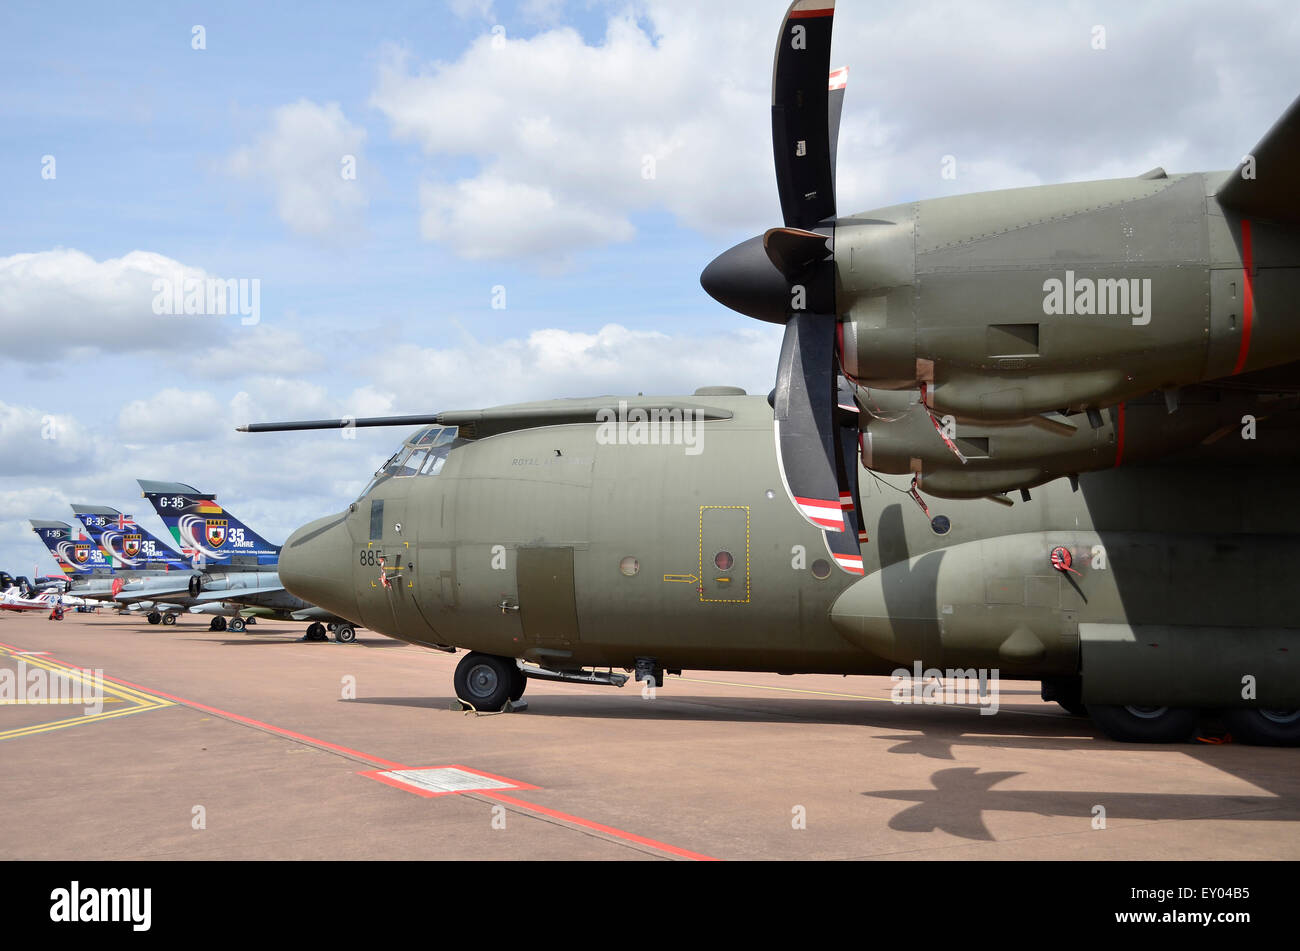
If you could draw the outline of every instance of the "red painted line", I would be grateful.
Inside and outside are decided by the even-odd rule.
[[[105,676],[103,680],[170,700],[185,706],[217,715],[289,738],[303,741],[370,761],[391,770],[406,770],[414,768],[366,754],[359,751],[275,726],[158,690],[120,679]],[[702,861],[718,861],[712,857],[684,849],[522,800],[491,790],[472,790],[480,795],[490,797],[553,818],[684,858]],[[470,772],[507,782],[514,781],[478,770],[457,766]],[[385,777],[374,776],[374,778],[407,791],[413,791]],[[0,646],[15,650],[19,648],[0,642]],[[538,788],[519,783],[521,788]]]
[[[1241,222],[1241,230],[1244,292],[1243,297],[1243,321],[1241,342],[1239,352],[1233,374],[1242,372],[1246,365],[1251,339],[1254,312],[1252,271],[1253,267],[1253,251],[1250,221],[1244,218]]]
[[[1126,414],[1126,404],[1122,402],[1118,404],[1116,428],[1117,448],[1114,466],[1119,467],[1122,462],[1125,438]]]
[[[495,791],[483,791],[481,794],[534,812],[597,831],[628,841],[681,857],[699,861],[719,861],[713,857],[683,849],[618,829],[593,822]]]
[[[254,726],[285,737],[310,743],[319,747],[332,750],[363,759],[390,769],[408,769],[405,765],[377,757],[346,747],[279,727],[257,720],[127,681],[105,676],[104,680],[167,699],[192,708],[211,713],[248,725]]]
[[[830,17],[834,16],[834,4],[826,8],[810,10],[798,10],[790,13],[789,18],[796,19]]]

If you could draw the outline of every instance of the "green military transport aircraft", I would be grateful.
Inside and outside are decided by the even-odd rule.
[[[1208,711],[1248,743],[1300,744],[1300,633],[1289,588],[1300,523],[1291,493],[1300,450],[1300,189],[1290,172],[1300,154],[1300,103],[1292,107],[1236,171],[1073,184],[953,197],[838,218],[834,199],[834,156],[846,70],[829,71],[832,0],[800,0],[790,6],[779,35],[773,78],[772,136],[784,224],[723,254],[701,276],[705,290],[737,312],[786,325],[775,390],[767,399],[716,386],[685,397],[565,400],[436,415],[249,425],[251,431],[386,425],[420,426],[348,510],[302,527],[284,545],[280,577],[294,594],[373,629],[423,646],[471,650],[456,670],[457,696],[481,711],[519,700],[529,677],[621,686],[625,669],[661,685],[664,672],[689,668],[863,674],[932,669],[1042,680],[1044,694],[1122,741],[1171,741],[1189,737]]]

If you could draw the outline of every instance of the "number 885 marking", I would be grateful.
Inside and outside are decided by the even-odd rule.
[[[370,549],[361,550],[359,562],[360,566],[368,566],[372,567],[380,564],[383,557],[382,551]]]

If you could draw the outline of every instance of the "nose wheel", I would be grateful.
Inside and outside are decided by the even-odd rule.
[[[454,684],[457,697],[464,703],[481,712],[495,712],[501,710],[508,701],[518,701],[523,694],[526,686],[526,679],[513,659],[471,651],[460,661],[455,671]]]
[[[350,624],[338,624],[334,629],[334,636],[337,643],[353,643],[356,639],[356,634],[355,627]]]
[[[228,622],[228,628],[231,632],[240,633],[245,630],[245,622],[242,618],[234,617]]]

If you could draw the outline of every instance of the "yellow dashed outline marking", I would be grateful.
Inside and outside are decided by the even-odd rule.
[[[0,732],[0,741],[49,732],[60,729],[117,718],[164,707],[176,705],[171,701],[157,697],[104,680],[103,688],[105,702],[131,702],[135,704],[129,708],[73,717]],[[46,670],[79,682],[84,686],[93,686],[95,680],[83,670],[19,652],[0,647],[0,656],[11,657],[27,666]]]
[[[751,599],[751,573],[750,552],[751,520],[750,507],[746,505],[710,505],[700,506],[699,521],[699,554],[700,602],[709,603],[749,604]],[[713,599],[704,597],[703,584],[704,573],[703,566],[703,543],[704,537],[703,516],[706,509],[729,509],[744,510],[746,519],[745,584],[746,588],[744,599]]]

